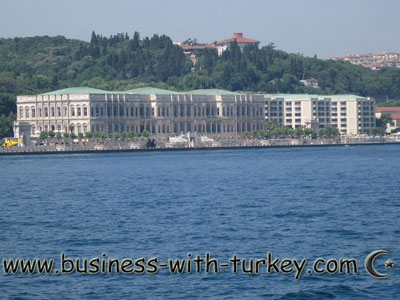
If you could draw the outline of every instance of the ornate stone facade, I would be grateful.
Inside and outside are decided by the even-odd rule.
[[[37,137],[42,130],[64,133],[102,132],[107,133],[132,131],[137,133],[147,129],[151,134],[173,135],[190,132],[195,132],[203,134],[233,134],[262,129],[264,118],[264,99],[263,95],[237,93],[220,90],[197,90],[189,92],[176,92],[151,88],[141,88],[123,92],[111,92],[88,88],[71,88],[43,94],[28,96],[17,96],[17,103],[18,116],[14,126],[14,134],[16,138],[20,136],[19,124],[31,124],[31,137]]]

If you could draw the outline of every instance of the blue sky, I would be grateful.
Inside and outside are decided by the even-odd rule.
[[[67,37],[88,40],[92,30],[107,36],[120,32],[128,32],[131,36],[136,29],[143,37],[155,33],[168,35],[176,42],[190,37],[195,38],[200,42],[211,42],[231,37],[233,32],[243,32],[245,36],[260,40],[262,46],[272,42],[280,49],[294,53],[301,53],[307,56],[316,55],[323,58],[347,54],[386,51],[400,52],[399,18],[400,0],[232,0],[140,0],[12,0],[2,0],[0,4],[0,37],[47,35],[63,35]]]

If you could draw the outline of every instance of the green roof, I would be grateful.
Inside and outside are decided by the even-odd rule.
[[[241,95],[240,93],[228,91],[227,90],[215,89],[197,89],[199,90],[195,90],[188,92],[188,94],[203,95]]]
[[[325,95],[305,94],[264,94],[264,98],[275,98],[294,99],[299,99],[297,100],[305,99],[312,99],[316,98],[317,99],[321,99],[328,98],[337,100],[342,99],[354,99],[367,98],[361,96],[348,94],[336,95]]]
[[[162,89],[151,87],[145,87],[137,88],[125,91],[108,91],[87,87],[71,87],[73,88],[68,88],[54,91],[42,94],[43,95],[55,95],[78,94],[125,94],[156,95],[161,95],[182,94],[205,95],[240,95],[240,93],[233,92],[225,90],[217,89],[200,89],[191,91],[183,92],[179,92]]]
[[[71,87],[73,88],[68,88],[54,91],[42,94],[43,95],[57,95],[76,94],[106,94],[111,93],[111,92],[93,88],[87,87]]]
[[[129,90],[124,92],[120,92],[120,93],[139,94],[151,94],[155,95],[174,94],[180,94],[182,93],[163,89],[162,89],[150,87],[144,87],[142,88],[138,88]]]
[[[191,91],[185,92],[179,92],[162,89],[151,87],[145,87],[133,89],[125,91],[107,91],[94,88],[86,87],[71,87],[73,88],[68,88],[54,91],[42,94],[43,95],[56,95],[79,94],[128,94],[151,95],[161,95],[182,94],[205,95],[209,95],[213,96],[218,95],[241,95],[241,93],[235,92],[219,89],[199,89]],[[313,98],[318,99],[328,98],[333,99],[356,99],[365,98],[365,97],[354,95],[349,94],[341,95],[326,95],[304,94],[264,94],[264,98],[273,98],[296,99],[309,99]]]

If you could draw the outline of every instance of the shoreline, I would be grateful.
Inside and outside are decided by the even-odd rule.
[[[285,148],[298,148],[321,147],[335,147],[358,146],[387,145],[399,145],[400,142],[371,142],[369,143],[340,143],[314,144],[292,145],[270,145],[248,146],[227,146],[205,147],[191,147],[157,148],[122,149],[103,149],[95,150],[97,149],[87,150],[59,150],[51,151],[53,150],[35,151],[22,151],[23,147],[18,149],[21,149],[21,151],[0,151],[0,156],[30,155],[45,155],[68,154],[91,154],[118,153],[141,152],[160,152],[177,151],[181,151],[212,150],[229,150],[252,149]]]

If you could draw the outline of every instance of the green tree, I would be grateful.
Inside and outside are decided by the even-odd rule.
[[[55,132],[53,131],[48,131],[48,135],[50,138],[54,138],[55,136]]]
[[[142,136],[146,138],[150,137],[150,132],[147,130],[143,130],[141,134]]]
[[[0,94],[0,115],[9,115],[10,112],[13,112],[15,114],[17,109],[16,106],[16,102],[15,97],[9,94]],[[1,90],[1,85],[0,88]]]
[[[5,114],[0,114],[0,138],[7,137],[12,137],[13,135],[13,123],[15,119],[15,116],[11,111],[7,117]]]
[[[335,138],[341,135],[340,134],[339,130],[335,127],[330,125],[325,126],[327,127],[321,128],[319,129],[318,134],[320,137],[325,138]]]
[[[49,137],[49,132],[47,131],[41,131],[39,137],[41,139],[45,139]]]

